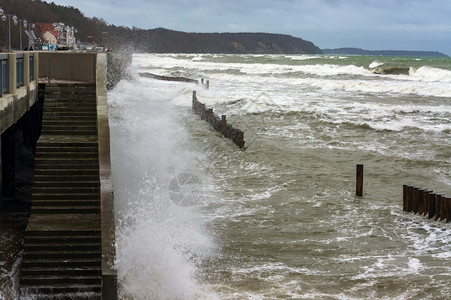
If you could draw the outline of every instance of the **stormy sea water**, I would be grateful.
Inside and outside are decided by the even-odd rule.
[[[122,81],[108,94],[117,227],[117,265],[121,299],[446,299],[451,293],[451,228],[449,224],[402,211],[402,184],[410,184],[451,195],[451,59],[444,58],[278,55],[135,54],[132,63],[133,80]],[[220,115],[227,115],[228,122],[244,131],[246,147],[241,149],[215,131],[191,111],[192,90],[197,90],[197,98]],[[162,81],[139,77],[139,72],[210,80],[210,90],[194,84]],[[364,195],[355,197],[355,164],[364,164]],[[372,68],[401,67],[401,74],[373,74]]]

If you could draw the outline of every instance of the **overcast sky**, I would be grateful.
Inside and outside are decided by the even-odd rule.
[[[371,50],[416,50],[439,51],[451,56],[451,0],[52,0],[57,4],[76,7],[87,16],[101,18],[110,24],[147,29],[159,27],[189,32],[263,32],[288,34],[308,40],[321,48],[356,47]]]

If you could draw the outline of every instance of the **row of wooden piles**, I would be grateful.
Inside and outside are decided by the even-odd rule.
[[[403,210],[407,212],[412,212],[416,214],[427,216],[429,219],[433,218],[437,221],[442,221],[446,219],[446,222],[450,222],[451,218],[451,198],[447,196],[441,194],[435,193],[433,191],[419,187],[408,185],[403,185]]]
[[[193,91],[192,102],[192,107],[196,114],[200,115],[201,119],[206,121],[218,132],[222,133],[223,136],[229,139],[240,148],[243,148],[245,144],[244,137],[244,133],[242,130],[235,128],[231,125],[227,124],[226,115],[222,115],[221,118],[214,114],[212,109],[207,108],[204,104],[197,100],[196,91]]]

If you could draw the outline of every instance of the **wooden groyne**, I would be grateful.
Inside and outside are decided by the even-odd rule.
[[[139,75],[146,78],[150,78],[158,80],[166,81],[181,82],[192,83],[199,84],[199,81],[194,79],[183,77],[165,76],[148,73],[144,72],[146,73],[139,73]],[[204,88],[209,89],[210,84],[209,80],[205,80],[202,78],[200,83]]]
[[[221,118],[214,114],[212,109],[206,108],[205,104],[204,104],[197,100],[196,91],[193,91],[192,102],[192,107],[196,114],[200,115],[201,119],[206,121],[218,132],[222,133],[224,137],[225,137],[231,140],[240,148],[243,148],[245,144],[244,137],[244,133],[242,130],[235,128],[231,125],[227,124],[226,115],[222,115]]]
[[[446,222],[450,222],[451,218],[451,198],[434,192],[430,190],[410,185],[403,185],[403,210],[407,212],[412,212],[415,214],[427,216],[429,219],[433,218],[437,221],[441,221],[446,219]]]
[[[146,78],[150,78],[154,79],[167,81],[184,82],[199,84],[199,82],[198,80],[182,77],[172,77],[159,75],[148,73],[139,73],[139,75]]]

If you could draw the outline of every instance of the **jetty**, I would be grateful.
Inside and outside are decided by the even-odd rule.
[[[1,73],[0,124],[2,155],[2,192],[4,197],[15,197],[15,172],[16,132],[20,130],[35,154],[34,174],[30,217],[25,233],[23,257],[20,269],[20,296],[36,299],[117,299],[117,275],[114,267],[115,249],[114,202],[110,155],[110,144],[106,88],[107,53],[61,52],[23,52],[1,54],[0,59],[2,64]]]

